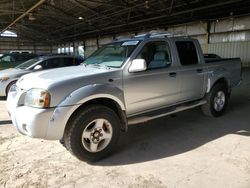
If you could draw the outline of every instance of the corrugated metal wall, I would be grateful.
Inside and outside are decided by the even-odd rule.
[[[242,62],[244,66],[250,66],[250,41],[244,41],[246,42],[240,41],[242,42],[232,42],[214,43],[208,44],[207,49],[206,51],[206,44],[205,46],[203,43],[202,48],[205,53],[214,53],[220,55],[221,57],[228,58],[240,57]]]
[[[25,50],[30,51],[37,54],[42,54],[51,53],[52,51],[52,46],[43,43],[39,43],[32,41],[15,38],[4,37],[0,37],[0,54],[7,53],[8,53],[13,50]]]
[[[167,27],[164,29],[161,30],[166,30],[173,33],[180,32],[185,33],[193,38],[196,38],[200,43],[205,53],[214,53],[226,58],[240,57],[242,61],[244,66],[250,66],[250,15],[246,15],[248,16],[234,17],[216,20],[210,22],[211,26],[209,36],[207,33],[208,23],[204,21],[200,21]],[[74,49],[76,55],[78,54],[77,50],[79,45],[84,45],[84,54],[86,58],[95,51],[99,47],[106,43],[111,42],[115,38],[119,39],[122,38],[129,38],[136,33],[121,33],[111,36],[100,36],[97,38],[92,38],[84,40],[79,42],[75,41]],[[56,51],[56,47],[67,47],[72,45],[70,44],[62,44],[64,45],[54,46],[52,51]],[[144,30],[136,34],[146,33],[151,30]],[[209,38],[209,44],[207,44],[207,35]]]

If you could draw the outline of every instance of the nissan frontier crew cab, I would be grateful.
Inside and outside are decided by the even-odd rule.
[[[47,70],[28,74],[20,78],[10,89],[7,100],[7,107],[13,123],[19,132],[30,137],[52,140],[60,140],[67,149],[80,160],[91,161],[102,159],[113,151],[118,140],[121,131],[127,131],[129,125],[140,123],[188,109],[200,106],[204,114],[215,117],[222,115],[225,111],[231,93],[231,89],[239,84],[241,80],[241,63],[239,58],[227,59],[222,58],[207,62],[204,58],[201,48],[197,40],[186,37],[177,37],[162,33],[152,33],[123,40],[118,40],[105,45],[92,54],[81,66],[61,68],[54,70]]]

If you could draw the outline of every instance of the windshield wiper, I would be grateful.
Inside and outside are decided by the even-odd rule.
[[[106,65],[95,63],[93,64],[91,64],[91,65],[99,67],[103,67],[104,68],[109,69],[111,68]]]

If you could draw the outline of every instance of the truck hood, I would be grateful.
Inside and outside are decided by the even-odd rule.
[[[30,73],[30,71],[26,70],[11,68],[3,70],[0,71],[0,77],[7,77],[14,78],[19,77],[25,74]]]
[[[109,83],[110,84],[109,80],[111,79],[115,81],[111,83],[113,84],[121,85],[122,73],[121,69],[107,68],[97,66],[87,65],[89,66],[82,65],[78,66],[54,69],[28,74],[20,78],[17,83],[18,87],[26,91],[33,88],[38,88],[47,90],[51,96],[51,107],[57,106],[62,101],[73,92],[88,85],[101,84],[101,85]]]
[[[101,74],[106,72],[110,72],[110,69],[102,68],[97,68],[93,66],[89,66],[79,65],[81,66],[76,66],[68,67],[53,69],[45,71],[41,71],[22,76],[21,79],[19,79],[17,83],[18,87],[19,87],[26,90],[33,88],[39,88],[48,89],[52,86],[62,82],[66,84],[67,83],[73,81],[79,81],[83,78],[85,78],[92,75],[96,75]]]
[[[19,87],[25,90],[28,90],[32,88],[40,88],[49,90],[54,87],[58,85],[64,85],[64,87],[76,87],[80,84],[81,85],[85,84],[82,82],[91,82],[91,80],[86,80],[87,76],[88,78],[90,77],[100,75],[105,73],[114,71],[114,69],[111,69],[102,67],[79,65],[81,66],[76,66],[61,68],[53,69],[45,71],[41,71],[25,75],[20,78],[17,83],[18,87]]]

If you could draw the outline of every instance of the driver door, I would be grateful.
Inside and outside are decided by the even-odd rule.
[[[172,105],[178,101],[180,92],[180,80],[177,73],[178,69],[173,66],[173,62],[171,54],[170,49],[167,42],[163,41],[153,41],[145,44],[141,51],[137,55],[136,59],[145,59],[148,67],[146,71],[131,73],[125,70],[124,75],[124,95],[127,113],[129,115],[131,115]]]

